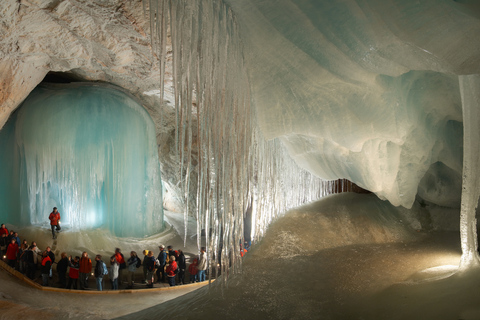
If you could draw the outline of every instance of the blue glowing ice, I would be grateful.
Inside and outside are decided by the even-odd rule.
[[[154,124],[146,111],[128,95],[111,87],[97,85],[76,84],[66,85],[41,86],[33,91],[20,108],[0,132],[0,149],[4,151],[0,157],[0,198],[3,205],[0,214],[2,220],[16,225],[45,224],[51,210],[55,205],[62,214],[62,224],[73,229],[105,228],[118,236],[141,237],[155,233],[163,228],[162,184]]]

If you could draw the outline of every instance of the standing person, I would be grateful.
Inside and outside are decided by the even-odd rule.
[[[134,284],[135,272],[137,268],[138,257],[135,251],[131,251],[130,256],[130,257],[127,262],[128,266],[127,282],[127,288],[125,289],[132,289]]]
[[[36,267],[34,253],[34,248],[31,244],[28,249],[26,253],[25,252],[26,256],[25,260],[26,262],[26,274],[29,279],[33,280],[35,277]]]
[[[96,263],[94,274],[96,279],[97,291],[102,291],[103,287],[102,289],[103,279],[104,275],[108,274],[107,268],[105,264],[102,259],[102,255],[96,255],[95,259]]]
[[[153,254],[153,251],[149,251],[148,253],[148,257],[146,262],[147,268],[147,280],[148,282],[147,287],[152,288],[153,288],[153,277],[155,273],[155,268],[156,262],[155,258]]]
[[[122,270],[125,269],[126,269],[126,263],[123,255],[120,248],[116,248],[115,250],[115,254],[110,259],[115,258],[116,261],[119,266],[118,277],[118,285],[121,285],[123,279],[122,278]]]
[[[53,239],[56,239],[55,229],[57,232],[61,229],[59,224],[60,218],[60,214],[57,210],[57,207],[54,207],[52,212],[50,213],[49,218],[51,227],[52,235]]]
[[[147,266],[148,252],[150,251],[146,250],[143,250],[144,257],[142,262],[143,270],[144,280],[145,284],[148,284],[147,275]]]
[[[6,254],[7,246],[9,245],[8,238],[8,233],[2,233],[0,239],[0,247],[2,258]]]
[[[91,272],[92,268],[92,262],[90,258],[89,259],[88,254],[87,252],[83,252],[79,264],[79,268],[80,288],[82,290],[84,290],[88,288],[88,277]]]
[[[175,286],[175,277],[178,272],[177,264],[175,260],[175,256],[170,256],[170,260],[169,263],[166,268],[166,273],[168,278],[168,282],[170,285],[171,286]]]
[[[191,263],[189,267],[190,279],[190,283],[194,283],[197,282],[197,274],[198,272],[197,267],[198,259],[196,258],[195,257],[192,263]]]
[[[111,280],[112,286],[112,290],[118,290],[118,286],[119,268],[119,264],[114,255],[111,259],[111,264],[109,276]]]
[[[7,228],[6,228],[5,224],[2,223],[0,229],[0,235],[6,234],[8,236],[9,233]]]
[[[38,247],[35,241],[32,241],[32,248],[34,263],[35,268],[34,275],[36,277],[37,270],[39,270],[39,266],[41,265],[42,255],[42,250],[38,248]]]
[[[24,240],[20,247],[18,257],[19,267],[19,271],[24,274],[26,273],[27,266],[26,262],[27,256],[28,245],[26,240]]]
[[[168,261],[170,261],[170,258],[173,256],[175,256],[175,251],[174,251],[172,246],[170,244],[168,247],[167,245],[168,255]]]
[[[16,241],[19,246],[21,245],[20,239],[17,232],[14,232],[13,237],[13,239],[14,237]]]
[[[12,238],[14,237],[14,231],[12,230],[10,230],[10,232],[7,237],[8,237],[7,241],[9,242],[7,243],[10,243]]]
[[[62,288],[66,288],[66,273],[68,268],[69,262],[66,252],[62,252],[61,255],[61,259],[58,261],[56,270],[59,278],[60,286]]]
[[[165,282],[166,278],[165,277],[165,268],[167,261],[167,254],[164,249],[165,249],[165,246],[162,244],[159,246],[160,252],[157,258],[159,262],[159,266],[157,270],[156,271],[157,278],[157,282]],[[160,274],[161,272],[162,276],[160,278]]]
[[[42,285],[44,286],[48,286],[49,276],[52,263],[47,251],[44,251],[42,255],[41,269],[42,281],[43,282]]]
[[[42,256],[42,250],[38,248],[38,247],[35,241],[32,241],[32,244],[31,244],[33,248],[34,260],[37,267],[41,264]]]
[[[197,268],[198,272],[198,281],[201,282],[205,281],[205,271],[207,267],[207,262],[206,258],[205,247],[201,247],[201,252],[199,256]]]
[[[46,249],[47,253],[51,260],[52,266],[55,261],[55,254],[52,252],[50,247],[48,246]],[[51,280],[52,278],[52,268],[50,268],[50,272],[49,276]]]
[[[12,238],[10,243],[7,248],[6,255],[7,259],[7,263],[10,267],[15,268],[16,264],[17,257],[19,249],[19,247],[14,238]]]
[[[177,261],[178,269],[178,284],[185,284],[185,278],[186,262],[185,255],[184,255],[182,250],[178,250],[178,257]]]
[[[77,287],[77,284],[79,276],[79,263],[80,257],[76,256],[73,261],[71,256],[70,255],[68,259],[69,261],[69,268],[70,266],[69,273],[69,280],[67,285],[67,289],[71,289],[73,283],[73,287],[76,291]]]

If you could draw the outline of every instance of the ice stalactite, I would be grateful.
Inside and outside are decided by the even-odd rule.
[[[464,134],[463,182],[462,189],[460,228],[461,235],[462,255],[460,267],[463,269],[480,264],[480,259],[477,250],[477,228],[475,215],[478,202],[480,195],[480,132],[479,128],[480,118],[480,75],[468,75],[459,77],[461,95],[462,99]]]
[[[163,228],[162,189],[154,124],[146,111],[127,94],[109,86],[84,84],[43,85],[35,89],[2,130],[0,136],[0,146],[4,153],[0,157],[0,199],[6,211],[1,213],[1,217],[18,226],[48,224],[48,215],[55,205],[61,213],[63,225],[74,230],[83,230],[103,228],[118,236],[142,237],[156,233]]]
[[[165,27],[169,27],[173,56],[173,76],[177,125],[177,148],[181,166],[181,183],[186,203],[185,220],[189,214],[197,218],[197,235],[204,234],[206,238],[207,253],[215,274],[221,273],[228,274],[227,269],[233,266],[233,273],[240,267],[240,245],[244,240],[244,220],[248,208],[252,209],[252,233],[258,241],[274,217],[290,208],[325,196],[325,189],[331,184],[313,176],[296,165],[279,140],[265,141],[255,122],[255,111],[251,103],[248,78],[246,74],[237,24],[230,8],[222,1],[168,1],[144,1],[145,13],[150,16],[153,36],[152,43],[161,64],[165,64],[167,52]],[[198,247],[204,245],[198,236]]]

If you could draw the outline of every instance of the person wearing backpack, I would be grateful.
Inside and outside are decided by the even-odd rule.
[[[77,284],[79,276],[79,265],[80,257],[76,256],[73,261],[71,256],[70,255],[68,259],[69,261],[69,268],[70,266],[69,273],[69,280],[67,285],[67,289],[71,289],[73,283],[73,287],[76,291],[77,287]]]
[[[127,262],[128,266],[128,270],[127,279],[128,283],[126,289],[132,289],[134,284],[135,272],[138,267],[138,262],[140,261],[141,266],[141,262],[136,253],[135,251],[131,251],[130,256],[130,257]]]
[[[108,274],[108,269],[106,265],[103,261],[101,255],[96,255],[95,259],[96,263],[95,269],[94,271],[94,275],[96,279],[97,290],[102,292],[103,286],[102,287],[103,282],[103,277]]]
[[[153,279],[155,271],[156,264],[156,260],[153,254],[153,251],[150,250],[148,253],[146,262],[147,270],[147,279],[148,283],[146,286],[150,288],[153,288]]]

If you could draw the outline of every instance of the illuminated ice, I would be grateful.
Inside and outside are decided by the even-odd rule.
[[[259,124],[266,139],[280,138],[287,146],[291,154],[300,166],[325,179],[346,178],[396,205],[411,207],[418,195],[426,201],[444,206],[460,208],[462,160],[462,105],[458,83],[458,75],[480,72],[477,61],[480,50],[479,41],[471,41],[480,30],[480,25],[473,1],[324,1],[306,0],[302,1],[282,0],[274,2],[249,0],[233,1],[227,0],[235,14],[245,47],[245,57]]]
[[[2,130],[0,136],[2,155],[0,159],[0,195],[5,211],[1,211],[1,219],[20,226],[46,224],[52,208],[56,205],[62,216],[62,225],[75,230],[105,228],[118,236],[143,237],[160,231],[163,227],[162,186],[154,124],[145,110],[128,95],[110,86],[76,84],[44,86],[36,88]]]

